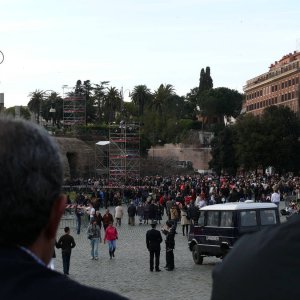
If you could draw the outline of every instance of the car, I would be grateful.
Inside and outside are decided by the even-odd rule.
[[[192,224],[190,230],[188,238],[188,243],[193,259],[196,264],[203,264],[203,258],[207,256],[214,256],[220,258],[224,258],[227,253],[233,247],[235,243],[241,236],[261,230],[267,227],[274,226],[280,224],[279,212],[277,206],[272,203],[255,203],[252,201],[248,201],[244,202],[237,202],[211,205],[201,208],[198,221],[196,224]]]

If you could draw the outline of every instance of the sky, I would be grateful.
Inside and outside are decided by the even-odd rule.
[[[110,81],[110,85],[123,90],[126,101],[130,92],[136,85],[145,84],[152,92],[158,88],[160,84],[172,84],[178,96],[184,96],[193,88],[199,85],[200,69],[210,66],[214,87],[225,87],[242,92],[247,80],[266,72],[271,64],[283,56],[300,48],[300,0],[294,0],[156,0],[50,0],[0,0],[0,48],[5,58],[0,67],[0,93],[4,93],[5,106],[26,105],[30,99],[29,94],[36,90],[53,90],[61,95],[69,89],[62,86],[74,87],[77,80],[89,80],[95,84],[105,81]]]

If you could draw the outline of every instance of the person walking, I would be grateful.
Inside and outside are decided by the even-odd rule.
[[[155,257],[155,269],[156,273],[161,271],[159,267],[160,259],[160,252],[161,248],[160,245],[162,241],[162,237],[160,232],[156,228],[157,223],[156,221],[152,221],[151,225],[152,229],[148,230],[146,234],[146,245],[150,255],[150,271],[153,272],[154,266],[154,255]]]
[[[182,232],[183,236],[188,235],[188,229],[190,224],[190,220],[188,219],[188,215],[187,206],[184,204],[182,204],[181,213],[181,218]]]
[[[61,248],[62,252],[63,269],[63,273],[66,275],[69,275],[70,260],[72,248],[73,248],[77,245],[76,244],[73,237],[70,234],[70,229],[69,227],[65,227],[64,230],[65,234],[62,236],[60,238],[56,244],[56,248]]]
[[[123,215],[123,208],[120,202],[115,208],[115,213],[116,227],[117,225],[121,226],[121,222]]]
[[[106,209],[105,213],[102,217],[102,224],[103,222],[104,231],[106,231],[107,227],[108,227],[110,222],[113,223],[114,219],[113,221],[113,217],[109,210],[110,209]]]
[[[131,203],[128,207],[127,212],[128,210],[128,224],[134,226],[135,224],[135,220],[136,210],[137,212],[136,207],[132,201]]]
[[[144,204],[141,202],[140,202],[137,208],[137,214],[139,218],[139,225],[141,225],[144,217]]]
[[[162,231],[166,236],[166,241],[165,239],[166,247],[166,265],[165,267],[167,271],[171,271],[174,270],[174,255],[173,251],[175,247],[175,231],[173,225],[174,224],[170,221],[167,221],[165,226],[163,227]]]
[[[93,259],[98,260],[98,253],[99,243],[101,243],[101,231],[96,219],[94,218],[93,218],[90,223],[87,230],[88,239],[90,240],[91,248],[91,257],[92,261]]]
[[[80,234],[82,220],[81,219],[84,214],[84,213],[81,207],[79,206],[81,205],[76,204],[75,208],[76,222],[76,228],[77,234]]]
[[[106,228],[104,240],[104,244],[105,244],[107,240],[108,244],[109,252],[110,259],[112,259],[112,257],[115,257],[116,243],[117,238],[118,240],[118,234],[117,229],[113,226],[113,222],[110,222],[107,228]]]

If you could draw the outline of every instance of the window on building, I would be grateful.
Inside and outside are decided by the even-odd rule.
[[[287,98],[287,94],[284,95],[284,99],[286,102]]]
[[[260,90],[260,96],[262,96],[262,90]]]
[[[288,81],[285,81],[285,89],[288,85]]]
[[[288,86],[291,86],[291,80],[288,80]]]
[[[275,87],[275,91],[277,91],[278,86],[276,84]]]
[[[274,92],[274,86],[271,86],[271,92]]]
[[[284,95],[281,95],[281,102],[284,102]]]
[[[292,81],[292,85],[295,85],[295,78],[293,78]]]
[[[283,90],[284,86],[284,82],[282,82],[281,87]]]
[[[288,100],[292,99],[291,98],[291,93],[288,93]]]

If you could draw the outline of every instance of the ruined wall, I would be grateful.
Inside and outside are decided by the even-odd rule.
[[[166,144],[163,146],[159,146],[151,147],[148,153],[148,157],[171,159],[179,161],[180,160],[187,160],[192,161],[194,169],[206,170],[210,169],[209,168],[208,164],[211,159],[210,148],[205,148],[198,145],[188,144],[190,145],[184,144]]]
[[[86,143],[76,138],[71,138],[55,137],[56,140],[59,146],[64,164],[64,172],[65,178],[88,176],[90,177],[93,175],[94,163],[95,158],[94,149]]]

